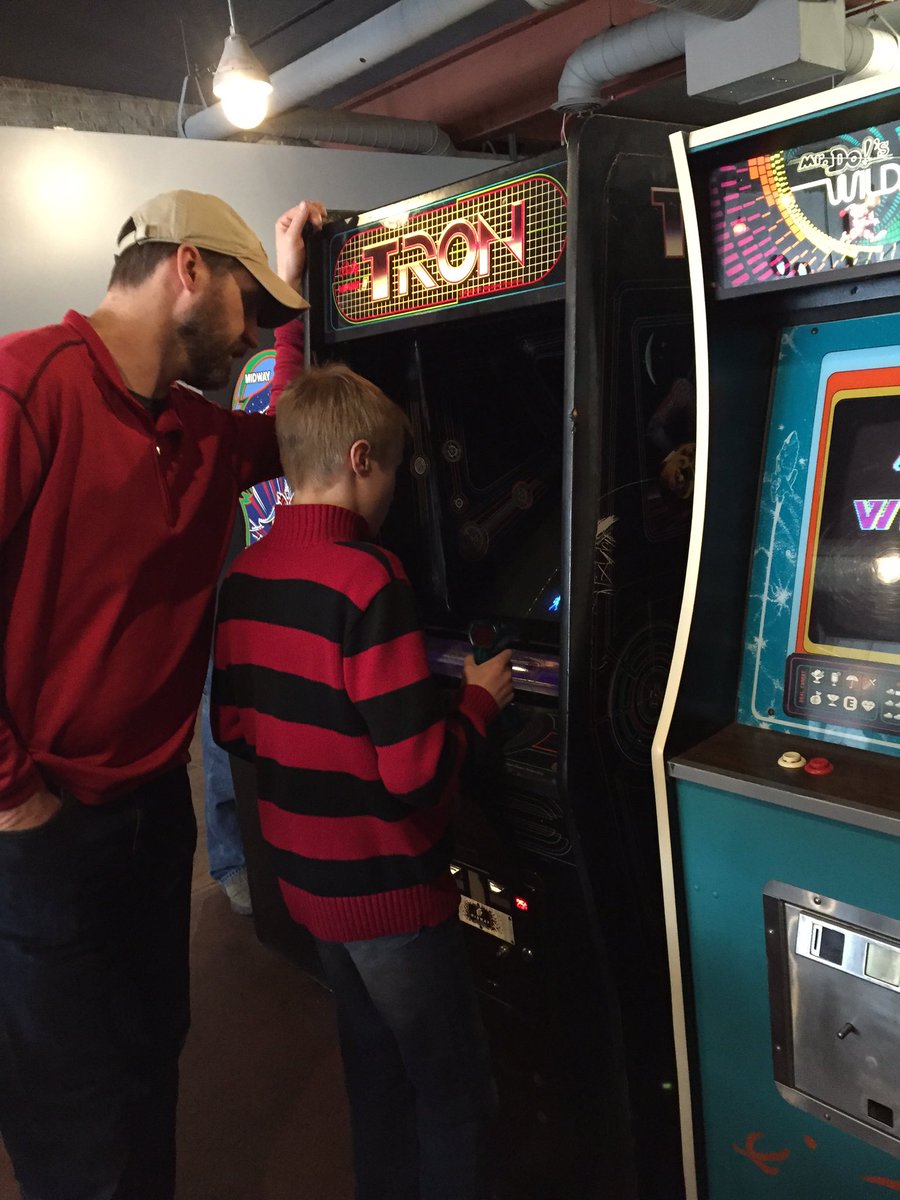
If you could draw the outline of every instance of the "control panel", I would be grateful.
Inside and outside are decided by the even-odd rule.
[[[541,989],[535,986],[535,967],[539,956],[542,895],[540,881],[529,873],[522,873],[513,883],[509,878],[495,876],[466,862],[458,860],[452,863],[451,869],[460,894],[459,916],[469,937],[476,984],[483,993],[506,1004],[514,1004],[518,1010],[535,1018],[541,1003]]]

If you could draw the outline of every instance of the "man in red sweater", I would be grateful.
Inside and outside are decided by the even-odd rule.
[[[185,765],[210,643],[214,591],[241,489],[279,473],[272,418],[227,412],[192,389],[225,385],[233,363],[256,345],[257,326],[278,326],[307,306],[297,289],[304,263],[303,228],[325,215],[321,205],[302,202],[281,216],[276,227],[279,275],[271,270],[259,239],[230,207],[214,197],[183,191],[158,196],[138,208],[119,233],[109,291],[92,317],[69,312],[61,324],[0,338],[0,898],[0,1129],[26,1200],[173,1200],[177,1058],[188,1026],[188,940],[191,862],[196,832]]]
[[[429,670],[414,597],[398,558],[372,543],[386,515],[409,428],[405,415],[378,388],[339,364],[309,370],[286,388],[275,420],[284,471],[294,493],[292,505],[277,509],[272,531],[237,557],[220,591],[213,690],[213,730],[221,745],[255,763],[261,824],[287,908],[316,937],[326,976],[334,988],[353,1130],[358,1200],[487,1200],[485,1136],[492,1095],[490,1069],[458,920],[458,894],[450,873],[450,812],[461,767],[513,693],[509,651],[479,665],[467,659],[461,691],[449,716]]]

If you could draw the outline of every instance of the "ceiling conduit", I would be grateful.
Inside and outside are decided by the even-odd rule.
[[[680,11],[665,11],[641,18],[626,25],[608,30],[578,47],[566,62],[560,79],[555,109],[576,112],[603,104],[598,92],[601,86],[611,80],[682,56],[685,51],[687,22],[691,19]]]
[[[900,70],[900,41],[897,34],[888,30],[874,29],[869,26],[848,23],[845,28],[846,79],[866,77],[872,75]]]
[[[669,0],[666,10],[606,31],[582,44],[567,60],[560,79],[555,109],[571,113],[603,106],[602,87],[612,80],[681,57],[684,53],[688,32],[704,19],[735,20],[749,12],[757,0]],[[845,28],[846,76],[854,77],[900,69],[900,40],[894,33],[849,23]]]
[[[296,140],[377,149],[402,153],[451,156],[456,154],[456,149],[449,135],[435,123],[354,112],[350,110],[299,108],[267,120],[263,128],[265,134]]]
[[[306,100],[414,46],[465,18],[490,7],[494,0],[400,0],[395,4],[273,74],[270,113],[276,115],[298,107]],[[189,117],[184,124],[185,137],[223,139],[236,132],[225,117],[221,104],[217,103]],[[557,7],[569,0],[521,0],[522,11]],[[313,141],[335,141],[328,130],[320,134],[310,127],[294,135]],[[385,138],[395,138],[399,132],[391,128],[395,119],[384,119]],[[365,141],[364,145],[376,145],[384,150],[396,147],[379,142]],[[406,128],[414,122],[401,122]],[[344,136],[353,132],[349,127]],[[342,144],[357,144],[351,140]]]

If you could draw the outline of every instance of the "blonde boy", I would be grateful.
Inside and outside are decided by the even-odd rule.
[[[238,556],[222,588],[216,644],[213,721],[220,743],[256,764],[261,827],[288,910],[316,937],[327,977],[335,992],[353,1131],[358,1200],[486,1200],[484,1137],[492,1094],[489,1065],[456,915],[459,898],[450,874],[449,814],[461,765],[513,694],[508,652],[479,666],[467,659],[458,705],[448,717],[431,676],[412,591],[398,558],[373,542],[389,509],[409,427],[405,414],[376,387],[340,364],[305,371],[281,396],[275,420],[283,468],[295,494],[291,506],[278,509],[271,534]]]

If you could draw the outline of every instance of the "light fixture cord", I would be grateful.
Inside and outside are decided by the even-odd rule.
[[[232,2],[232,0],[227,0],[230,23],[230,31],[231,35],[235,35],[238,32],[235,20]]]

